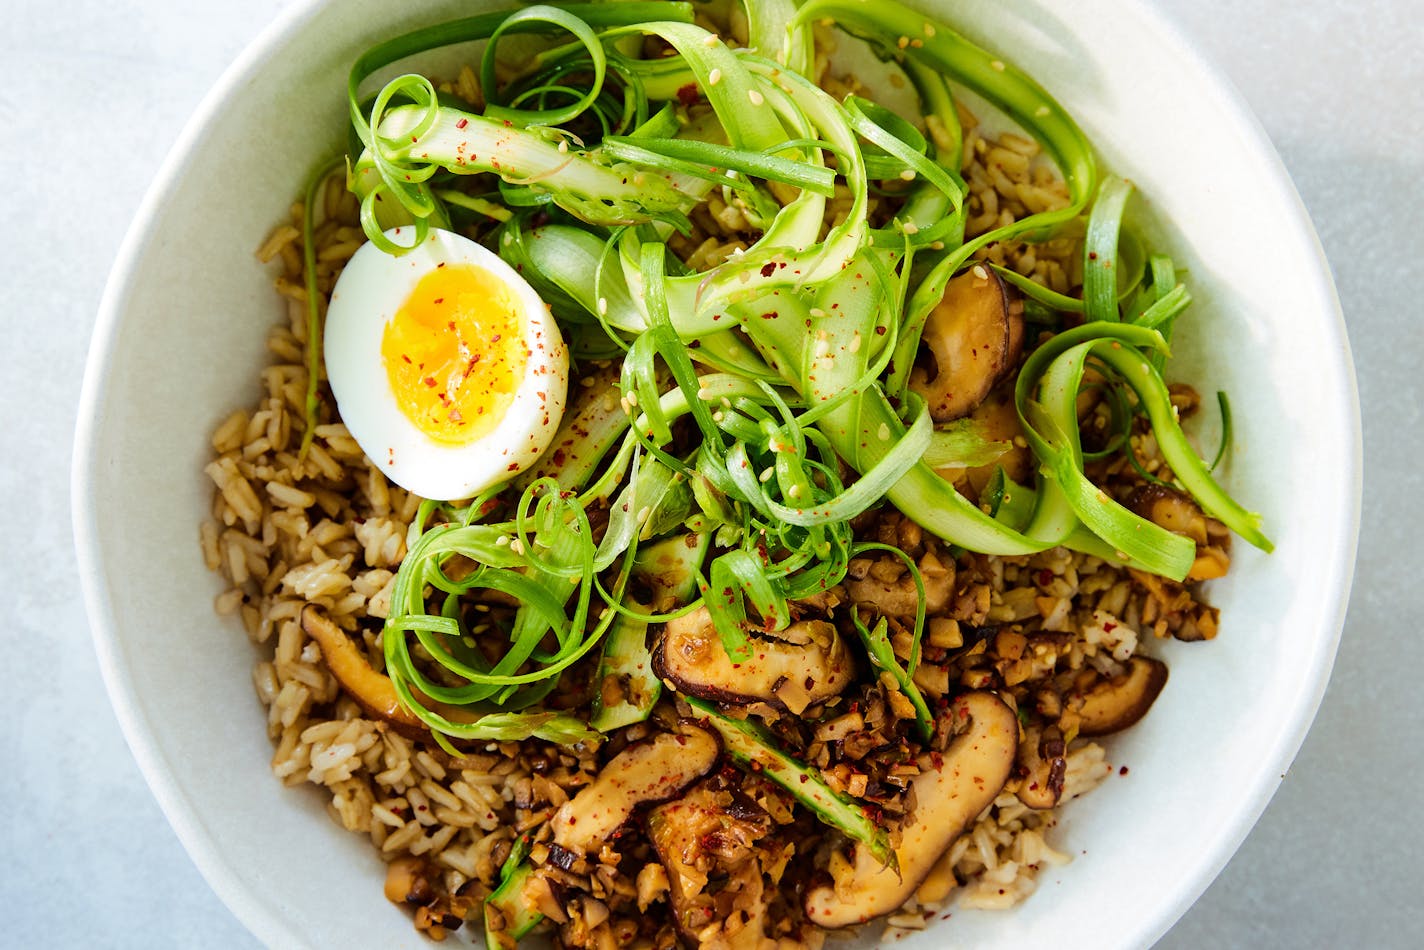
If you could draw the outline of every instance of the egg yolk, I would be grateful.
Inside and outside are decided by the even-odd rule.
[[[422,278],[385,327],[381,354],[398,407],[417,428],[436,442],[459,444],[472,442],[495,428],[503,418],[524,375],[527,358],[521,316],[510,288],[489,272],[470,264],[441,265]]]

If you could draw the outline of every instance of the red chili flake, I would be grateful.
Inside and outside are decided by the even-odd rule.
[[[464,129],[468,124],[468,119],[462,118],[456,122],[456,128],[460,129]]]
[[[1091,260],[1098,260],[1098,254],[1094,251],[1090,251],[1087,257]]]
[[[431,376],[426,376],[423,381],[426,386],[433,388],[436,384],[436,380]]]
[[[1113,622],[1109,621],[1108,622],[1104,622],[1103,627],[1104,632],[1110,632],[1116,628],[1117,624]]]
[[[449,417],[452,422],[460,423],[463,424],[464,420],[460,410],[457,408],[451,411]]]
[[[405,363],[409,364],[412,362],[408,355],[402,354],[401,358]]]
[[[1045,587],[1053,581],[1053,575],[1051,571],[1046,569],[1040,569],[1037,575],[1037,582],[1040,587]]]
[[[491,342],[499,342],[501,339],[501,334],[496,334],[492,336]]]
[[[1119,773],[1120,776],[1126,776],[1129,772],[1129,768],[1125,765],[1120,768]]]
[[[678,88],[676,95],[679,101],[686,107],[690,107],[699,101],[700,97],[697,85],[696,83],[689,83]]]
[[[518,471],[519,467],[518,462],[512,463],[507,467],[507,471],[512,472]]]
[[[887,327],[882,325],[876,327],[875,330],[876,334],[882,336],[887,332]]]
[[[435,298],[433,302],[435,304],[441,304],[445,301],[443,297],[441,298]],[[449,325],[452,330],[454,329],[454,324],[453,322]]]
[[[775,273],[776,267],[775,263],[767,263],[761,268],[760,272],[763,277],[770,277]]]

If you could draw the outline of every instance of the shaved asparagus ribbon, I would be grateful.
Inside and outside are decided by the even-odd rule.
[[[1085,384],[1105,388],[1124,431],[1145,419],[1179,486],[1246,540],[1269,551],[1258,520],[1225,493],[1182,433],[1161,374],[1175,326],[1192,302],[1170,259],[1147,252],[1124,214],[1133,186],[1098,172],[1090,143],[1063,108],[1029,76],[941,24],[888,0],[747,1],[748,47],[739,49],[694,23],[690,4],[642,2],[527,7],[423,28],[372,48],[355,63],[348,81],[353,146],[347,182],[361,200],[363,229],[391,254],[404,250],[381,235],[390,226],[463,228],[496,250],[534,285],[558,317],[577,358],[618,360],[572,407],[557,459],[468,503],[426,502],[411,527],[383,635],[386,666],[403,700],[440,738],[499,740],[533,735],[564,743],[598,739],[595,729],[545,704],[565,671],[598,657],[618,620],[657,622],[626,596],[640,544],[688,533],[710,542],[697,561],[697,590],[672,612],[705,605],[730,656],[747,656],[751,628],[776,631],[791,622],[789,604],[837,585],[857,552],[849,520],[886,500],[949,544],[986,554],[1026,555],[1062,544],[1180,581],[1193,564],[1193,543],[1133,514],[1088,480],[1075,407]],[[1017,377],[1015,407],[1039,468],[1033,487],[1011,486],[1001,476],[986,507],[962,496],[929,465],[991,461],[1005,450],[969,423],[937,428],[907,383],[925,323],[953,276],[992,242],[1048,240],[1069,227],[1085,234],[1084,299],[1071,298],[1004,270],[1038,324],[1061,329],[1065,313],[1085,322],[1038,343]],[[965,240],[966,188],[953,84],[965,86],[1016,121],[1063,174],[1069,203]],[[926,118],[921,128],[858,96],[838,101],[813,81],[811,24],[825,20],[862,37],[903,68]],[[483,106],[456,102],[413,72],[363,92],[373,73],[427,49],[488,39],[479,70]],[[711,200],[755,239],[713,266],[695,269],[673,252],[695,209]],[[908,665],[900,666],[881,627],[857,623],[869,653],[910,695],[923,730],[930,712],[912,684],[925,617],[921,604]],[[546,40],[502,83],[497,60],[508,36],[524,33]],[[893,221],[872,223],[870,191],[892,185],[904,199]],[[482,590],[520,606],[472,611],[471,596]],[[421,697],[471,711],[460,723],[421,705]],[[589,512],[607,509],[600,535]],[[829,200],[843,203],[827,228]]]

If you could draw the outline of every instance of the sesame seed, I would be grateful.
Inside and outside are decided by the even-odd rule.
[[[718,38],[715,34],[710,34],[703,39],[703,45],[709,48],[717,46],[720,42]]]
[[[1047,117],[1051,112],[1050,108],[1046,105],[1040,105],[1035,112],[1036,117]]]
[[[934,37],[936,34],[936,30],[932,23],[925,22],[923,28],[924,35],[927,37]]]
[[[918,231],[918,226],[912,221],[907,221],[902,224],[903,233],[910,235],[915,235]]]
[[[607,299],[604,297],[600,297],[597,302],[598,313],[602,316],[606,316],[609,308]]]
[[[1006,65],[1001,60],[995,60],[990,63],[991,68],[996,71],[1001,72],[1005,71]]]
[[[900,36],[896,42],[897,48],[904,50],[909,44],[909,38],[905,36]]]
[[[914,169],[906,168],[900,172],[899,177],[905,181],[913,181],[916,177],[916,173]]]
[[[558,151],[561,153],[567,153],[569,149],[567,141],[561,140],[558,145]]]
[[[787,492],[788,496],[794,499],[798,499],[803,495],[802,487],[799,485],[792,485]]]
[[[972,268],[972,272],[975,277],[982,280],[987,280],[990,274],[982,264],[977,264]]]
[[[722,77],[722,71],[718,68],[714,68],[709,72],[708,79],[709,86],[716,86],[720,81]]]
[[[758,106],[762,105],[764,101],[764,96],[758,91],[754,89],[748,91],[748,99],[753,106]]]
[[[769,466],[759,474],[758,479],[762,484],[768,482],[774,473],[774,467]]]
[[[635,407],[638,405],[638,399],[636,391],[627,393],[626,399],[629,405]]]
[[[890,429],[887,423],[881,423],[878,430],[878,438],[882,441],[888,441],[890,437]]]

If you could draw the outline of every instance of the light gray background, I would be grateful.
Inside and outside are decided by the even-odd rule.
[[[211,893],[169,830],[124,743],[103,691],[74,574],[67,485],[73,424],[88,336],[108,268],[146,186],[193,108],[230,60],[289,0],[212,3],[195,0],[0,0],[0,338],[0,536],[14,541],[0,549],[0,763],[0,947],[251,947],[256,943]],[[1318,719],[1286,782],[1236,858],[1160,947],[1416,947],[1424,940],[1424,904],[1417,866],[1424,853],[1424,825],[1417,820],[1424,707],[1419,687],[1424,658],[1424,595],[1417,581],[1424,454],[1417,448],[1424,344],[1417,290],[1424,278],[1424,151],[1424,11],[1416,0],[1153,0],[1231,76],[1260,117],[1297,182],[1334,268],[1354,350],[1364,411],[1366,487],[1358,573],[1338,663]]]

